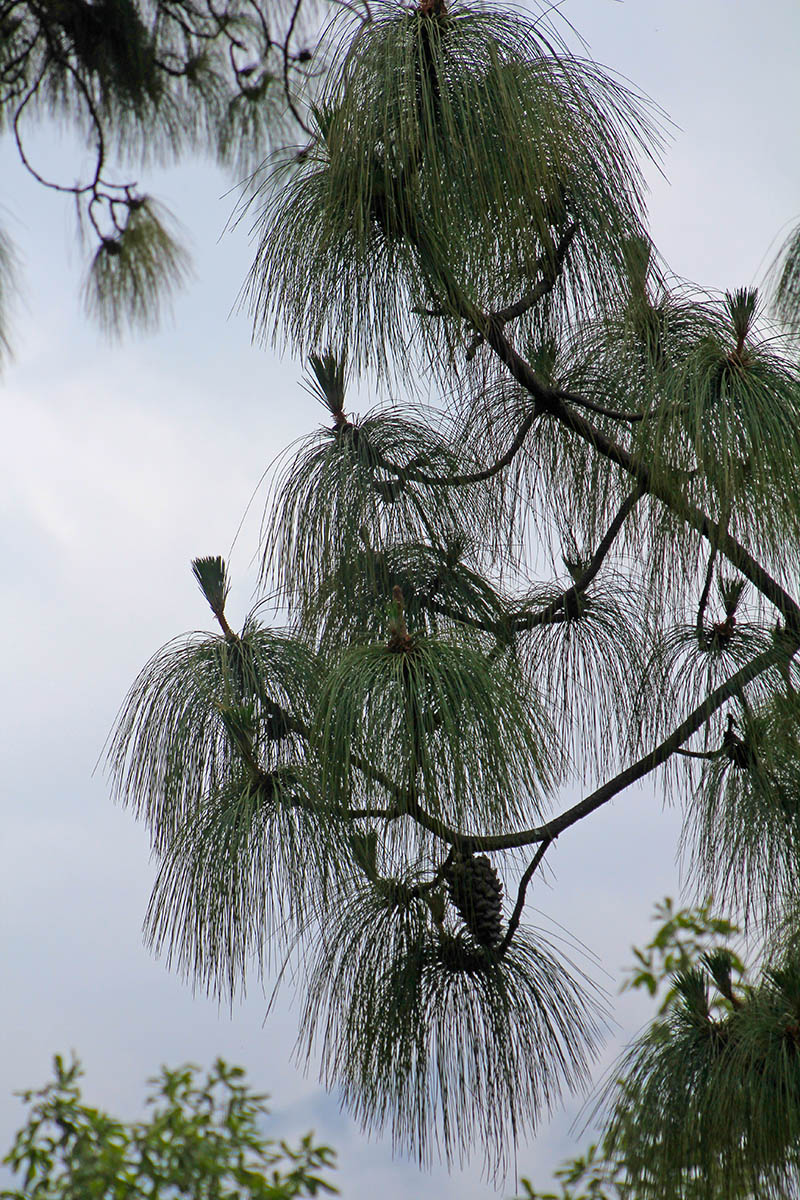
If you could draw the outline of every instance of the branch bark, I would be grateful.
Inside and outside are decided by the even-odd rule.
[[[782,649],[770,648],[752,660],[716,689],[658,746],[559,816],[536,828],[511,834],[467,839],[468,850],[496,851],[552,840],[569,828],[594,812],[632,784],[643,778],[665,762],[695,733],[704,725],[711,716],[746,685],[770,667],[777,664],[786,654]],[[800,637],[794,640],[795,652],[800,646]]]
[[[522,877],[519,885],[517,899],[505,934],[497,949],[497,953],[502,956],[507,950],[514,936],[519,925],[529,883],[540,864],[552,841],[546,839],[540,845]]]
[[[643,494],[638,486],[624,501],[599,545],[586,569],[572,587],[553,599],[546,607],[533,614],[518,613],[512,620],[512,628],[518,631],[549,623],[563,610],[568,610],[570,603],[575,601],[586,590],[597,574],[627,518]]]
[[[707,540],[778,609],[790,630],[800,633],[800,606],[733,536],[684,497],[677,482],[654,476],[648,467],[570,406],[571,394],[544,386],[529,364],[516,351],[505,336],[502,327],[466,301],[463,306],[463,316],[475,325],[518,383],[532,396],[537,411],[548,413],[609,461],[614,463],[636,481],[641,491],[657,498],[672,512]]]
[[[415,796],[406,795],[403,811],[396,815],[405,815],[465,856],[478,852],[493,852],[553,841],[563,832],[603,806],[621,792],[662,765],[730,699],[741,694],[743,688],[767,669],[794,655],[800,647],[800,635],[796,635],[788,645],[772,647],[758,655],[717,688],[661,743],[579,802],[551,820],[533,828],[495,835],[468,835],[454,829],[422,808]]]

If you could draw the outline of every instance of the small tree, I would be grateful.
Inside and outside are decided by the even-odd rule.
[[[117,795],[149,823],[160,866],[145,926],[152,946],[211,991],[234,993],[251,963],[289,962],[302,999],[299,1056],[319,1053],[322,1078],[369,1129],[386,1129],[424,1162],[481,1148],[491,1169],[562,1093],[585,1084],[603,1025],[603,1005],[585,977],[523,920],[526,895],[551,844],[632,784],[652,776],[685,804],[684,852],[699,886],[756,929],[772,931],[794,906],[800,832],[797,666],[800,608],[794,592],[800,542],[800,380],[793,343],[768,322],[756,290],[714,296],[673,281],[647,235],[638,160],[659,153],[659,132],[647,103],[593,63],[572,56],[546,21],[473,5],[424,0],[414,7],[382,2],[361,18],[348,8],[328,32],[332,67],[313,110],[312,141],[285,155],[257,196],[258,251],[248,287],[257,330],[309,357],[309,385],[326,410],[327,424],[289,452],[264,517],[262,585],[278,601],[271,619],[262,603],[236,632],[227,620],[228,570],[220,557],[197,558],[193,570],[221,632],[174,641],[152,658],[130,691],[109,750]],[[708,1152],[739,1188],[745,1161],[757,1177],[791,1160],[796,1097],[768,1056],[757,1101],[785,1107],[768,1144],[726,1146],[720,1124]],[[370,368],[377,383],[443,393],[435,408],[408,397],[355,415],[349,399],[352,376]],[[660,1136],[658,1108],[633,1070],[645,1134],[663,1147],[663,1196],[685,1179],[685,1143]],[[701,1103],[714,1112],[722,1086],[736,1139],[744,1137],[749,1099],[709,1064]],[[668,1087],[675,1115],[699,1079],[679,1072],[679,1050],[652,1057],[653,1096]],[[577,803],[557,803],[561,788],[577,781],[586,793]],[[709,1033],[707,1065],[723,1044]],[[791,312],[791,270],[780,294]]]
[[[148,1118],[128,1124],[84,1103],[79,1082],[82,1072],[76,1059],[68,1064],[56,1055],[53,1080],[40,1090],[20,1093],[29,1115],[3,1162],[22,1178],[22,1188],[0,1192],[1,1200],[151,1200],[167,1196],[174,1200],[292,1200],[337,1192],[318,1172],[333,1166],[333,1153],[328,1147],[315,1145],[310,1134],[295,1148],[266,1139],[260,1127],[267,1112],[266,1097],[250,1090],[242,1070],[218,1060],[204,1078],[196,1067],[164,1068],[150,1083]]]

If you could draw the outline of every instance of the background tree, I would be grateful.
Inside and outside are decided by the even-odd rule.
[[[606,1131],[603,1140],[555,1171],[559,1192],[539,1192],[528,1179],[522,1181],[529,1200],[637,1200],[665,1195],[705,1199],[795,1196],[797,1188],[796,1122],[798,1106],[796,1055],[797,1023],[797,952],[794,932],[749,971],[736,951],[736,926],[712,913],[710,901],[698,909],[673,910],[670,900],[655,910],[661,926],[648,947],[634,951],[637,962],[625,986],[643,987],[655,995],[665,983],[669,985],[655,1020],[627,1051],[605,1092]]]
[[[333,28],[333,68],[314,112],[316,135],[261,194],[259,251],[249,288],[257,324],[310,356],[311,379],[331,422],[289,458],[264,523],[264,585],[275,588],[288,626],[272,631],[257,610],[237,634],[224,615],[229,581],[221,558],[197,559],[193,568],[222,634],[168,645],[145,669],[127,699],[110,753],[118,792],[148,820],[161,864],[146,926],[153,944],[212,990],[233,993],[253,956],[266,966],[272,949],[293,966],[303,1000],[301,1048],[321,1051],[323,1075],[368,1127],[387,1127],[425,1161],[436,1151],[455,1159],[478,1141],[492,1166],[560,1092],[585,1080],[603,1017],[587,981],[521,921],[528,887],[555,839],[657,767],[686,805],[685,851],[700,884],[768,933],[792,913],[796,858],[798,604],[791,592],[798,540],[798,378],[792,345],[767,327],[752,289],[714,297],[675,285],[647,238],[636,153],[658,151],[658,132],[644,103],[592,64],[573,58],[546,26],[498,12],[426,4],[410,11],[387,5]],[[709,1152],[735,1189],[787,1164],[795,1110],[791,1090],[766,1058],[760,1093],[787,1108],[751,1155],[716,1139]],[[413,384],[424,374],[449,394],[448,407],[380,406],[357,420],[347,404],[348,367]],[[660,1183],[675,1192],[686,1176],[685,1144],[665,1139],[635,1074],[645,1133],[664,1151]],[[551,816],[558,788],[577,774],[588,795]],[[661,1081],[688,1088],[677,1053],[657,1058]],[[727,1099],[744,1129],[747,1105],[726,1074]],[[517,897],[503,914],[501,872]]]
[[[734,990],[741,998],[749,988],[746,969],[736,949],[741,942],[740,930],[727,919],[715,912],[710,898],[696,908],[676,908],[669,896],[655,907],[653,918],[658,924],[657,932],[646,946],[633,948],[634,962],[620,990],[643,989],[654,998],[661,996],[657,1015],[646,1036],[651,1046],[667,1033],[675,1013],[684,1007],[688,978],[705,978],[712,966],[718,979],[725,979],[726,996],[718,992],[708,1011],[723,1019],[731,1015]],[[528,1178],[521,1179],[524,1200],[641,1200],[646,1196],[663,1194],[660,1169],[650,1172],[629,1164],[625,1138],[619,1129],[607,1133],[600,1143],[589,1144],[584,1153],[567,1160],[553,1173],[556,1190],[539,1191]],[[696,1170],[685,1170],[679,1187],[685,1197],[724,1196],[725,1188],[707,1188],[705,1179],[698,1179]],[[620,1117],[636,1111],[625,1083],[611,1085],[620,1089]]]
[[[315,1145],[310,1134],[295,1148],[266,1139],[260,1127],[267,1110],[266,1097],[252,1091],[241,1069],[218,1060],[203,1078],[197,1067],[162,1068],[159,1076],[149,1081],[148,1118],[129,1124],[83,1102],[80,1065],[74,1058],[68,1065],[58,1054],[54,1060],[54,1078],[40,1090],[21,1093],[29,1114],[3,1161],[21,1178],[22,1188],[2,1191],[3,1200],[87,1200],[154,1200],[158,1196],[184,1200],[284,1200],[336,1193],[336,1189],[319,1173],[334,1166],[333,1152],[327,1147]]]
[[[157,162],[174,162],[187,153],[211,155],[240,181],[261,166],[271,149],[304,125],[300,96],[322,67],[315,60],[315,20],[307,0],[285,5],[249,0],[233,0],[217,5],[209,0],[101,0],[4,0],[0,5],[0,131],[14,138],[21,165],[41,184],[73,198],[81,234],[88,238],[90,258],[83,289],[86,308],[110,334],[127,325],[152,328],[172,290],[181,283],[189,267],[188,255],[176,238],[176,224],[155,198],[142,190],[131,169]],[[87,142],[91,164],[76,163],[75,180],[53,178],[48,166],[39,166],[32,130],[44,120],[64,124]],[[0,238],[0,350],[7,349],[7,307],[14,255],[5,235]]]

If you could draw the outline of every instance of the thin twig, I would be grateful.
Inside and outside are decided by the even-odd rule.
[[[508,924],[506,932],[496,951],[500,956],[505,954],[519,925],[524,906],[527,888],[534,874],[539,866],[553,839],[542,841],[529,865],[526,869],[520,881],[516,903]]]
[[[559,618],[559,614],[583,593],[594,579],[628,516],[641,498],[643,493],[638,486],[624,501],[585,570],[572,586],[554,599],[544,608],[536,613],[530,614],[518,613],[511,619],[512,627],[516,630],[526,630],[542,624],[548,624]]]
[[[558,392],[560,398],[594,413],[614,420],[634,423],[639,422],[657,415],[657,410],[652,410],[648,413],[642,412],[627,412],[608,408],[575,393],[564,391]]]
[[[643,492],[653,495],[677,516],[718,549],[781,613],[789,629],[800,632],[800,605],[731,534],[683,496],[677,482],[652,473],[645,463],[609,437],[563,400],[563,393],[544,385],[528,362],[519,355],[505,336],[501,327],[467,301],[462,301],[463,315],[479,329],[511,374],[532,396],[538,412],[547,412],[607,460],[616,464],[637,481]]]
[[[413,481],[427,486],[446,487],[454,487],[465,486],[488,480],[508,466],[520,450],[538,414],[536,410],[524,418],[508,450],[490,466],[474,472],[444,476],[431,476],[411,468],[404,467],[379,457],[378,464],[382,469],[405,481]]]
[[[454,853],[451,847],[446,856],[434,873],[430,880],[419,884],[413,885],[409,890],[409,895],[416,897],[420,897],[434,890],[438,885],[444,881],[450,869],[454,858]]]
[[[542,278],[519,300],[503,309],[493,311],[491,315],[493,319],[503,325],[523,315],[553,290],[562,271],[566,255],[578,228],[577,222],[573,222],[566,229],[552,253],[543,254],[536,265],[536,269],[542,272]]]
[[[712,544],[710,551],[704,584],[699,601],[696,622],[696,630],[698,638],[701,642],[704,640],[704,617],[707,605],[713,578],[713,573],[717,551],[717,547]]]
[[[304,120],[296,106],[292,95],[289,77],[290,54],[289,49],[290,43],[302,6],[303,0],[296,0],[287,31],[285,40],[282,46],[283,62],[283,80],[285,97],[289,108],[293,116],[300,126],[310,137],[315,138],[315,132]]]

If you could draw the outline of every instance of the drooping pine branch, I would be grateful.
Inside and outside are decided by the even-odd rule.
[[[487,316],[465,302],[463,315],[479,330],[513,377],[532,396],[537,412],[547,412],[603,457],[621,468],[634,479],[643,493],[652,495],[711,544],[775,606],[791,629],[800,630],[800,605],[747,550],[739,541],[701,510],[684,498],[679,479],[665,480],[663,470],[656,474],[642,461],[578,413],[570,404],[571,396],[569,392],[544,386],[531,367],[515,350],[500,327]]]
[[[572,826],[585,819],[633,784],[639,781],[663,764],[708,722],[709,718],[733,697],[738,696],[746,685],[786,657],[787,649],[773,648],[757,657],[714,691],[656,747],[560,815],[538,826],[505,834],[484,836],[465,835],[435,819],[415,805],[409,806],[408,813],[425,828],[464,853],[480,851],[500,851],[553,840]],[[794,651],[800,648],[800,639],[794,642]]]

